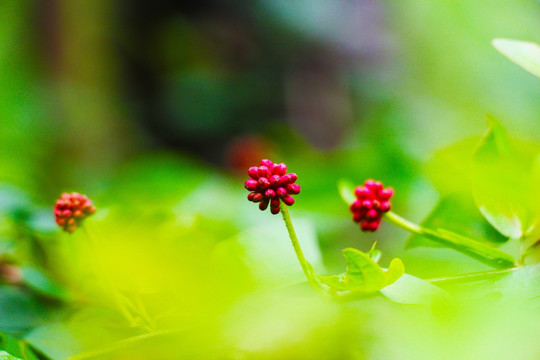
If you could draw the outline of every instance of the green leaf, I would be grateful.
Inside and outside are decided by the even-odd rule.
[[[0,347],[3,351],[0,352],[0,360],[8,359],[13,360],[13,359],[26,360],[38,360],[39,358],[25,341],[18,339],[2,333],[0,333]]]
[[[510,255],[498,249],[489,247],[473,239],[439,228],[435,232],[430,231],[428,232],[436,234],[439,239],[446,240],[448,246],[468,255],[478,260],[497,268],[506,268],[515,266],[515,259]]]
[[[492,42],[493,46],[501,53],[515,63],[535,76],[540,77],[540,47],[538,44],[530,42],[506,39],[494,39]]]
[[[467,255],[496,268],[502,268],[513,267],[515,263],[514,259],[504,251],[491,247],[486,244],[454,233],[440,228],[434,229],[425,228],[409,222],[391,211],[384,214],[386,221],[420,235],[435,241],[446,247],[448,247]]]
[[[352,204],[356,199],[354,195],[354,191],[355,187],[350,181],[341,179],[338,183],[338,189],[341,196],[344,201],[348,204]]]
[[[488,117],[489,129],[480,142],[473,156],[472,167],[473,190],[475,201],[481,212],[492,225],[503,235],[513,238],[533,237],[540,234],[538,224],[540,220],[540,192],[539,185],[540,177],[536,171],[540,149],[536,146],[527,146],[513,142],[501,124],[493,118]]]
[[[468,296],[473,298],[481,294],[497,293],[497,295],[503,299],[509,300],[511,304],[516,304],[516,301],[521,304],[525,304],[524,300],[540,298],[540,263],[509,269],[503,272],[496,271],[467,274],[463,276],[452,277],[440,279],[435,279],[435,284],[445,288],[453,292],[452,287],[467,291]]]
[[[478,143],[480,136],[463,140],[439,150],[435,153],[426,165],[424,170],[438,191],[444,196],[451,194],[461,194],[470,196],[472,187],[471,183],[470,166],[470,160]]]
[[[397,303],[406,304],[429,305],[434,300],[440,298],[449,297],[448,293],[442,289],[423,280],[408,274],[403,274],[397,281],[381,290],[381,294],[390,300]]]
[[[365,293],[373,293],[396,281],[404,272],[404,267],[400,259],[393,259],[388,270],[386,272],[367,254],[353,248],[347,248],[343,250],[343,255],[347,263],[347,268],[345,273],[340,275],[324,276],[317,276],[319,280],[330,287],[335,291],[346,291]]]
[[[48,319],[51,309],[46,304],[38,302],[34,297],[29,295],[28,292],[16,287],[6,286],[0,286],[0,331],[19,336],[32,328],[41,324]]]
[[[388,285],[392,284],[398,280],[403,275],[405,270],[403,262],[398,258],[394,258],[391,262],[388,269],[384,274],[386,278],[386,285]]]
[[[346,259],[347,265],[346,275],[344,279],[344,282],[349,290],[358,290],[366,292],[371,292],[379,290],[386,285],[386,279],[383,271],[380,266],[376,263],[366,254],[356,249],[350,248],[343,249],[343,255]]]
[[[421,224],[423,227],[431,229],[442,228],[446,229],[455,233],[464,234],[480,242],[495,246],[499,246],[506,242],[508,238],[501,235],[485,218],[478,210],[473,198],[468,194],[462,194],[454,193],[441,198],[433,210]],[[443,247],[443,245],[434,241],[430,240],[426,237],[413,233],[408,239],[405,245],[406,248],[411,248],[423,246],[434,247]]]
[[[4,351],[0,351],[0,360],[22,360],[21,358],[15,357],[8,353]]]
[[[539,298],[540,296],[540,264],[536,263],[528,266],[524,266],[519,268],[505,276],[495,279],[496,286],[504,296],[512,298],[528,299]]]
[[[38,293],[52,298],[65,299],[66,295],[66,291],[56,283],[49,278],[43,271],[35,267],[31,266],[25,266],[21,268],[22,272],[23,279],[23,283]]]

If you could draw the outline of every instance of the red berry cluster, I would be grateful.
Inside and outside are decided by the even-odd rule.
[[[88,198],[84,195],[74,192],[72,193],[63,193],[57,201],[54,210],[54,214],[56,218],[56,223],[63,228],[63,230],[69,233],[73,233],[85,218],[95,213],[96,209]]]
[[[393,188],[387,188],[383,189],[383,183],[376,181],[370,179],[370,180],[365,181],[364,186],[356,186],[355,194],[358,199],[351,204],[350,209],[353,213],[353,220],[358,223],[361,223],[361,229],[364,231],[374,231],[378,229],[383,214],[389,211],[391,207],[390,199],[393,195]]]
[[[251,177],[245,183],[245,188],[251,192],[248,196],[248,200],[259,204],[260,210],[266,210],[269,204],[272,215],[280,213],[280,199],[288,206],[292,205],[295,201],[292,196],[300,192],[300,186],[295,183],[297,179],[297,175],[293,173],[286,174],[287,168],[284,163],[276,164],[269,160],[265,159],[260,162],[260,167],[250,167],[247,174]]]

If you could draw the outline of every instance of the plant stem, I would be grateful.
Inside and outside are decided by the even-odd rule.
[[[488,246],[483,243],[477,241],[443,229],[438,229],[434,230],[428,229],[405,219],[390,211],[384,214],[385,220],[403,229],[415,234],[423,236],[438,243],[462,253],[495,268],[511,268],[516,266],[513,257],[506,253],[498,249]]]
[[[327,293],[322,287],[319,281],[316,279],[315,274],[311,265],[306,259],[302,251],[297,237],[294,228],[286,205],[281,202],[280,205],[280,209],[293,247],[296,255],[302,267],[304,273],[310,284],[317,289],[317,290],[326,294]]]
[[[424,229],[419,225],[411,222],[399,216],[391,211],[388,211],[388,212],[384,214],[384,219],[392,224],[402,228],[403,229],[416,234],[420,235],[424,235]]]

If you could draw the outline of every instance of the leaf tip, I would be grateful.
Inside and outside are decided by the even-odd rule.
[[[350,181],[346,179],[340,179],[337,183],[338,190],[344,202],[348,204],[348,205],[355,201],[354,190],[354,186],[351,181]]]
[[[502,125],[498,119],[496,119],[494,115],[488,113],[485,115],[487,124],[489,128],[495,128],[501,126],[503,126]]]
[[[386,285],[389,285],[393,283],[399,279],[405,272],[405,268],[403,263],[400,258],[395,258],[391,260],[388,270],[385,273],[386,281]]]
[[[500,48],[506,44],[511,41],[511,40],[503,38],[494,38],[491,42],[491,43],[494,48],[500,52],[501,52],[501,50]]]

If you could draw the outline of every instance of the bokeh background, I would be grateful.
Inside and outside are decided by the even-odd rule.
[[[496,37],[540,42],[540,2],[531,0],[441,1],[305,0],[203,0],[195,2],[104,0],[2,0],[0,10],[0,209],[12,211],[14,204],[33,204],[29,222],[49,240],[59,237],[49,210],[61,191],[78,191],[89,195],[101,210],[96,231],[126,240],[107,248],[104,262],[117,263],[118,277],[133,276],[166,288],[184,273],[164,267],[154,271],[125,274],[142,261],[146,269],[156,265],[133,250],[131,263],[118,257],[134,238],[186,239],[179,251],[203,252],[229,240],[257,226],[267,229],[252,250],[259,256],[272,251],[273,232],[281,222],[244,200],[246,169],[266,157],[285,164],[298,175],[302,190],[290,212],[302,235],[313,239],[314,250],[306,255],[322,270],[337,273],[344,267],[339,250],[350,245],[367,252],[376,239],[383,254],[382,265],[397,255],[403,259],[408,273],[426,279],[488,268],[450,250],[427,248],[404,249],[408,234],[385,223],[376,234],[364,234],[352,223],[348,209],[339,196],[337,183],[344,179],[356,184],[373,177],[396,189],[393,205],[396,212],[418,223],[427,216],[439,199],[438,177],[448,174],[431,163],[438,151],[462,140],[473,144],[486,130],[485,113],[495,115],[515,136],[528,141],[540,141],[540,81],[499,54],[490,43]],[[458,176],[444,179],[449,186],[459,186],[462,179]],[[278,345],[280,357],[298,353]],[[189,283],[205,298],[206,286]],[[272,260],[256,271],[271,272]],[[354,335],[371,337],[369,328]],[[160,228],[165,218],[174,229]],[[325,309],[328,320],[338,309]],[[319,345],[329,351],[336,343]],[[194,261],[185,270],[198,268]],[[201,244],[193,250],[190,240]],[[284,237],[283,248],[291,252]],[[360,350],[354,357],[368,356]]]
[[[536,1],[439,1],[435,2],[317,1],[201,1],[196,3],[127,1],[7,1],[2,2],[1,102],[0,178],[6,183],[27,191],[39,202],[50,205],[61,191],[76,189],[96,197],[121,176],[134,187],[160,172],[182,172],[182,162],[196,163],[226,176],[245,176],[245,169],[265,157],[285,162],[301,176],[302,192],[296,207],[322,217],[347,215],[335,187],[342,177],[358,184],[370,176],[381,180],[399,190],[394,206],[417,221],[423,218],[436,202],[437,194],[423,173],[423,165],[441,148],[471,136],[479,136],[486,130],[485,113],[498,117],[515,134],[537,140],[540,135],[538,81],[495,51],[490,40],[501,37],[540,42],[538,27],[540,4]],[[322,246],[341,248],[333,237],[321,236]],[[362,236],[351,230],[349,245],[362,240]],[[391,241],[399,247],[406,234],[397,233]],[[214,207],[226,208],[226,203],[214,203]],[[146,173],[134,169],[146,165]]]

